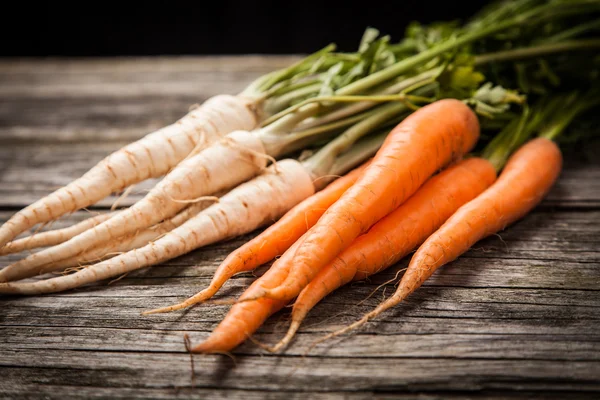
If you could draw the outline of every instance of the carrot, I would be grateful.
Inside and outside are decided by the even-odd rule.
[[[509,160],[496,182],[480,195],[460,208],[433,234],[422,244],[413,256],[405,273],[395,293],[375,309],[356,322],[323,338],[323,340],[342,334],[359,327],[388,309],[398,304],[414,291],[439,268],[459,257],[478,241],[501,230],[524,216],[540,202],[551,188],[558,177],[562,166],[562,158],[560,150],[554,142],[545,138],[536,138],[523,145]]]
[[[262,298],[256,300],[235,304],[224,319],[211,334],[206,340],[188,350],[193,353],[224,353],[230,351],[242,343],[254,332],[260,327],[269,316],[278,311],[285,306],[285,302],[266,298]]]
[[[126,146],[107,157],[81,177],[20,211],[0,227],[0,248],[21,233],[37,224],[53,220],[63,215],[93,204],[112,193],[117,192],[133,184],[149,178],[155,178],[165,174],[193,151],[204,146],[225,134],[238,129],[252,129],[257,124],[258,116],[251,100],[240,96],[219,95],[210,99],[175,123],[150,134],[139,140]]]
[[[394,264],[419,245],[440,226],[461,206],[474,198],[491,185],[496,178],[495,167],[488,160],[473,157],[455,164],[429,179],[419,190],[397,209],[372,226],[369,231],[355,240],[350,247],[340,253],[332,262],[322,269],[308,285],[302,290],[294,303],[291,325],[285,337],[270,350],[275,352],[284,347],[290,342],[308,312],[323,298],[336,289],[352,281],[362,280]]]
[[[63,242],[84,231],[93,227],[112,217],[116,213],[112,212],[95,215],[74,225],[65,228],[52,230],[39,233],[7,243],[4,247],[0,249],[0,255],[5,255],[15,253],[40,247],[46,247],[58,244]]]
[[[345,281],[339,285],[349,282],[357,273],[362,261],[369,258],[367,252],[377,260],[368,265],[371,274],[397,261],[403,255],[395,251],[408,251],[426,237],[427,233],[443,222],[444,216],[449,215],[459,206],[485,189],[495,178],[495,170],[486,160],[473,158],[447,169],[439,175],[432,178],[400,208],[377,223],[367,234],[360,237],[333,263],[324,268],[302,293],[295,303],[293,311],[297,314],[301,303],[308,306],[306,296],[301,296],[307,292],[331,291],[340,279]],[[281,270],[271,269],[250,286],[207,340],[190,350],[194,352],[221,352],[230,351],[249,337],[273,313],[285,306],[285,301],[266,298],[249,299],[258,286],[271,287],[281,284],[285,277]],[[291,258],[302,241],[297,241],[284,256]],[[424,224],[420,216],[430,212],[434,222],[428,220]],[[396,243],[404,249],[394,249],[392,243]],[[423,230],[415,236],[413,230]],[[382,246],[390,251],[381,251]],[[407,231],[412,233],[408,239]],[[417,242],[412,245],[406,241]]]
[[[241,343],[265,321],[268,316],[285,305],[289,299],[275,298],[257,296],[257,293],[266,293],[273,288],[280,287],[289,277],[287,269],[278,266],[294,263],[302,248],[307,242],[312,230],[321,224],[324,219],[331,211],[338,204],[363,181],[362,185],[369,188],[364,182],[364,178],[372,168],[377,165],[379,158],[392,156],[395,161],[399,155],[407,154],[405,161],[415,157],[396,143],[413,139],[413,145],[422,144],[416,138],[416,132],[427,137],[427,130],[417,128],[428,123],[434,125],[433,130],[446,131],[446,135],[430,135],[429,140],[436,140],[441,136],[449,142],[445,144],[457,153],[461,154],[473,146],[478,136],[478,125],[477,120],[468,107],[462,103],[454,100],[445,100],[423,108],[425,114],[418,112],[405,119],[405,122],[412,120],[406,127],[394,129],[388,136],[383,146],[355,184],[335,203],[327,210],[314,227],[309,230],[284,253],[265,274],[250,286],[207,340],[189,350],[204,353],[229,351]],[[453,129],[443,128],[433,115],[426,117],[432,108],[444,114],[452,111],[450,122]],[[390,170],[389,164],[379,162],[378,170],[386,172]],[[396,179],[388,175],[388,184],[393,185]],[[467,137],[460,140],[456,137],[462,133],[455,133],[467,130],[462,135]],[[452,152],[448,152],[446,164],[452,160]],[[395,146],[397,157],[391,152]],[[443,150],[438,150],[438,154],[445,154]],[[288,296],[295,296],[288,290]],[[399,131],[408,132],[400,135]],[[375,177],[370,182],[377,182]],[[432,169],[430,175],[436,170]],[[415,133],[411,135],[413,128]],[[437,163],[445,163],[441,160]]]
[[[263,324],[268,317],[285,306],[286,302],[267,298],[261,298],[235,303],[224,318],[206,340],[188,350],[193,353],[221,353],[230,351],[242,343]],[[270,269],[258,280],[257,280],[241,295],[240,300],[246,300],[248,295],[252,294],[256,287],[260,285],[270,287],[274,287],[280,284],[285,277],[277,270]],[[283,256],[284,257],[290,257],[298,247],[300,241],[296,241]]]
[[[315,224],[328,207],[336,201],[358,178],[368,163],[368,162],[336,180],[321,191],[303,201],[285,214],[281,219],[254,238],[229,255],[218,267],[208,287],[192,297],[178,304],[171,306],[145,312],[142,314],[150,314],[174,311],[208,300],[218,291],[229,278],[238,273],[250,271],[282,254],[310,228]]]
[[[336,202],[327,211],[307,233],[293,258],[286,264],[278,260],[271,268],[281,268],[289,274],[280,287],[272,289],[257,289],[255,297],[267,297],[288,301],[313,279],[316,274],[346,248],[361,234],[365,232],[376,222],[399,206],[410,196],[437,170],[460,158],[474,146],[479,136],[479,127],[476,115],[462,102],[452,99],[444,99],[423,107],[408,117],[393,129],[371,163],[356,183]]]

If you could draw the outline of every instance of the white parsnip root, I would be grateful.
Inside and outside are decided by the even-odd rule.
[[[264,150],[262,143],[255,134],[245,131],[234,131],[219,142],[184,160],[162,180],[141,200],[112,218],[59,245],[31,255],[11,265],[0,271],[0,282],[13,281],[15,276],[30,276],[40,273],[42,265],[51,264],[60,265],[60,261],[77,255],[105,243],[146,228],[169,218],[188,205],[188,201],[227,189],[247,180],[254,176],[266,167],[267,159],[263,156]]]
[[[34,282],[0,283],[0,293],[23,294],[31,295],[36,294],[59,292],[113,277],[171,259],[203,246],[222,240],[247,233],[278,218],[298,203],[314,193],[314,185],[308,172],[298,161],[288,159],[271,166],[260,176],[239,186],[220,198],[219,202],[211,206],[172,231],[146,246],[112,258],[106,261],[90,266],[70,275]]]
[[[36,202],[17,213],[0,228],[0,248],[21,233],[39,223],[47,222],[95,203],[112,193],[120,191],[133,184],[149,178],[162,176],[184,159],[192,152],[209,144],[226,134],[236,130],[252,130],[258,123],[255,107],[253,100],[238,96],[218,95],[208,100],[201,106],[193,110],[174,124],[165,127],[111,154],[78,179]]]
[[[216,201],[218,201],[218,196],[210,200],[201,200],[191,205],[173,217],[149,228],[127,235],[123,236],[111,241],[95,247],[81,254],[56,262],[46,264],[34,270],[12,270],[7,277],[11,281],[23,279],[37,275],[41,275],[46,273],[66,270],[70,268],[93,264],[110,258],[120,254],[145,246],[150,242],[157,239],[166,233],[180,226],[189,219],[193,217]]]
[[[34,234],[30,236],[15,240],[6,244],[0,251],[0,255],[6,255],[32,249],[51,246],[59,244],[111,218],[115,213],[113,212],[100,214],[86,219],[74,225],[65,228],[52,230]]]

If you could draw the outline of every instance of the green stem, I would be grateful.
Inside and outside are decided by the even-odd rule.
[[[248,86],[242,93],[242,95],[250,97],[260,97],[272,87],[280,82],[291,78],[298,73],[311,67],[314,61],[328,53],[334,51],[336,47],[335,44],[330,44],[322,49],[283,69],[271,72],[257,79]]]
[[[600,98],[594,96],[591,100],[584,98],[576,103],[576,104],[569,107],[563,107],[561,112],[559,113],[540,131],[539,136],[544,137],[550,140],[556,140],[573,120],[582,113],[600,104]]]
[[[381,90],[372,95],[386,95],[412,91],[427,85],[433,82],[442,70],[438,67],[415,76],[400,81],[392,84]],[[299,128],[306,129],[341,119],[371,108],[377,105],[377,102],[365,101],[358,102],[330,112],[316,119],[310,121],[306,121],[301,124]]]
[[[565,10],[553,3],[542,5],[507,20],[500,22],[495,25],[488,25],[474,31],[468,32],[462,36],[446,41],[432,48],[415,55],[348,85],[336,91],[336,95],[350,95],[362,92],[371,87],[375,86],[396,76],[406,72],[444,53],[501,31],[527,23],[528,24],[538,23],[546,19],[553,18],[564,15],[568,15],[581,12],[581,10],[576,10],[574,4],[580,2],[572,1]],[[543,14],[546,11],[556,11],[555,13]],[[592,5],[600,6],[600,4],[591,3]]]
[[[376,153],[391,130],[385,128],[382,132],[371,134],[361,139],[351,146],[351,148],[337,157],[329,172],[332,176],[339,176],[343,175],[353,168],[361,164]]]
[[[321,83],[316,83],[311,85],[305,86],[272,99],[266,103],[265,110],[268,114],[276,114],[289,107],[291,103],[293,103],[299,99],[305,98],[307,96],[313,95],[317,95],[322,87]]]
[[[527,106],[524,107],[522,115],[512,120],[486,147],[482,153],[482,157],[487,159],[495,167],[498,172],[503,168],[511,154],[535,133],[559,108],[567,105],[572,102],[572,96],[565,99],[564,96],[556,96],[548,100],[543,97],[532,109]]]
[[[409,104],[415,102],[431,102],[432,100],[425,97],[400,93],[402,94],[390,95],[364,95],[342,96],[335,95],[333,96],[323,96],[311,98],[303,101],[293,106],[288,108],[280,113],[274,115],[264,121],[262,125],[267,126],[284,117],[293,114],[302,108],[315,103],[336,102],[340,103],[349,102],[381,102],[400,101]]]
[[[321,83],[320,79],[310,79],[297,82],[285,81],[282,85],[274,87],[266,94],[270,97],[278,97],[302,88],[316,84]]]
[[[475,65],[478,66],[494,62],[502,62],[549,55],[555,53],[600,48],[600,39],[583,39],[556,43],[552,43],[498,52],[480,55],[475,58]]]
[[[295,113],[289,114],[269,125],[258,130],[258,135],[283,135],[288,133],[299,123],[305,119],[314,116],[318,111],[318,104],[309,104],[308,106],[298,109]]]
[[[407,52],[413,51],[417,51],[417,46],[415,41],[411,39],[406,39],[401,42],[397,44],[393,44],[389,45],[388,49],[393,53],[396,54],[401,54]]]
[[[277,134],[261,133],[261,139],[268,154],[275,157],[292,152],[313,144],[316,141],[329,138],[333,135],[337,134],[343,129],[353,125],[375,114],[377,110],[372,110],[343,119],[328,124],[320,125],[314,128],[294,132],[283,135]]]
[[[305,167],[312,173],[313,177],[319,177],[329,174],[337,156],[346,151],[359,139],[373,130],[377,128],[390,119],[402,113],[409,111],[408,107],[403,103],[394,103],[383,104],[378,108],[378,112],[373,115],[354,125],[333,140],[304,162]]]
[[[503,168],[513,150],[510,144],[513,138],[525,137],[525,127],[530,112],[528,107],[525,107],[522,115],[518,118],[510,122],[486,147],[482,153],[482,157],[488,160],[498,172]]]
[[[600,29],[600,19],[596,19],[576,26],[561,32],[545,39],[544,38],[544,42],[553,43],[563,41],[580,35],[589,31]]]
[[[311,135],[343,128],[347,127],[356,123],[378,112],[378,110],[376,109],[360,113],[356,113],[344,118],[339,118],[327,123],[320,123],[320,120],[328,116],[315,118],[316,124],[307,127],[299,126],[303,128],[296,130],[289,134],[292,135]]]

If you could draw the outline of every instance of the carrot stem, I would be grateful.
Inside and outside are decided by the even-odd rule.
[[[558,42],[578,36],[589,31],[600,29],[600,19],[597,19],[581,24],[574,27],[561,32],[544,40],[544,42],[553,43]]]
[[[552,43],[496,52],[488,54],[484,54],[475,58],[475,65],[481,65],[493,62],[502,62],[549,55],[561,52],[576,51],[600,48],[600,39],[581,39],[556,43]]]
[[[531,108],[528,105],[524,106],[521,116],[515,118],[486,146],[481,155],[493,164],[498,173],[502,169],[514,151],[529,139],[540,127],[560,106],[565,104],[564,96],[560,95],[552,98],[543,98]],[[568,99],[566,103],[571,102]]]
[[[597,93],[592,92],[590,95],[580,98],[568,107],[569,103],[571,103],[570,98],[566,100],[564,105],[559,113],[539,132],[539,136],[551,140],[556,140],[573,120],[582,113],[600,104],[600,99]],[[571,97],[575,97],[579,94],[575,92]]]
[[[380,147],[387,136],[391,129],[382,129],[382,132],[370,134],[354,143],[350,149],[337,157],[330,169],[329,174],[333,176],[340,176],[363,162],[368,158],[374,155]]]
[[[316,153],[308,159],[302,162],[306,169],[311,172],[314,179],[329,174],[332,167],[338,155],[348,150],[352,144],[365,135],[381,125],[393,117],[409,110],[405,103],[389,103],[379,107],[378,112],[373,115],[354,125],[322,148]]]
[[[314,62],[323,56],[335,50],[336,46],[335,44],[329,44],[328,46],[310,55],[286,68],[269,73],[260,77],[253,82],[241,93],[242,95],[255,98],[260,97],[271,88],[278,83],[291,78],[303,70],[311,68]]]
[[[591,10],[599,9],[600,4],[587,1],[573,1],[566,4],[556,4],[552,3],[539,6],[496,24],[487,25],[458,37],[450,39],[436,46],[401,61],[338,90],[335,94],[342,95],[356,94],[408,71],[442,54],[496,33],[523,24],[533,24],[557,17],[583,12],[575,6],[579,5],[589,5]]]
[[[402,93],[396,94],[353,95],[341,96],[338,95],[328,96],[323,96],[307,99],[279,113],[274,115],[263,122],[263,125],[273,124],[278,120],[288,115],[292,114],[309,105],[313,105],[317,102],[319,106],[326,106],[320,103],[334,102],[343,103],[368,102],[377,103],[395,101],[422,101],[429,102],[432,100],[420,96],[408,95],[407,90]],[[429,80],[424,83],[418,82],[416,87],[420,87],[430,82],[432,80]]]
[[[275,115],[283,110],[286,110],[299,100],[301,100],[309,96],[313,96],[318,95],[322,86],[322,83],[318,82],[310,85],[304,85],[300,87],[279,96],[275,98],[270,102],[265,105],[265,111],[269,114]]]

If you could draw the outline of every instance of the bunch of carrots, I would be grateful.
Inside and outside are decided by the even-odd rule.
[[[151,314],[172,311],[209,301],[234,274],[250,271],[276,258],[271,267],[240,296],[222,322],[206,340],[188,349],[194,353],[228,352],[250,337],[269,316],[293,301],[291,328],[278,344],[264,347],[277,352],[289,344],[309,311],[325,296],[351,281],[362,280],[391,266],[416,249],[395,293],[362,319],[324,339],[353,330],[404,300],[440,267],[456,259],[479,240],[501,230],[523,217],[542,200],[560,174],[562,158],[556,141],[574,119],[599,103],[600,97],[593,84],[598,62],[590,55],[600,47],[600,39],[589,34],[600,28],[600,2],[589,0],[518,0],[491,4],[466,23],[411,24],[404,39],[396,44],[372,28],[366,31],[355,53],[339,53],[329,46],[284,69],[260,77],[238,96],[220,95],[210,99],[174,123],[109,155],[82,177],[15,214],[0,229],[0,255],[46,247],[0,270],[0,293],[30,295],[63,291],[154,265],[215,242],[247,233],[278,219],[275,223],[227,257],[217,269],[209,286],[181,303],[144,313]],[[114,192],[128,192],[138,181],[163,177],[149,193],[131,207],[96,216],[69,227],[18,238],[23,232],[95,203]],[[63,275],[32,280],[35,276],[58,272]]]

